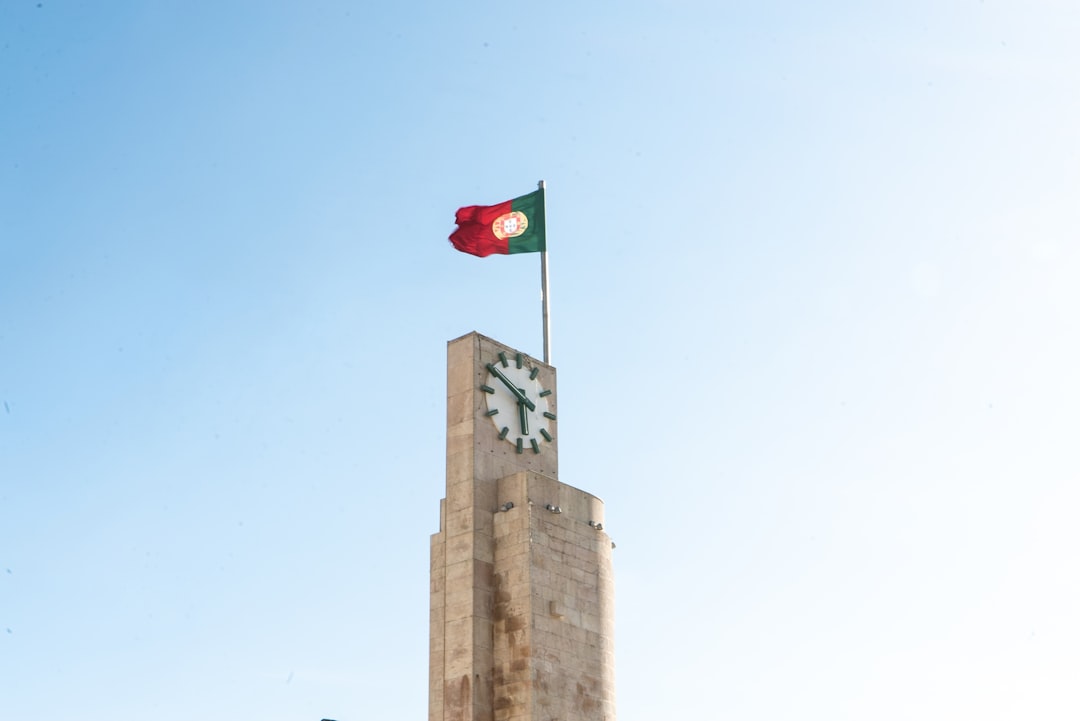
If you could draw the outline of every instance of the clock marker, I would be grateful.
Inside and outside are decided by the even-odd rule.
[[[507,427],[503,427],[498,435],[499,440],[504,440],[508,434],[509,430],[509,428]]]
[[[519,436],[516,441],[516,450],[518,454],[523,453],[523,439]]]
[[[487,385],[481,385],[480,388],[483,392],[490,394],[494,394],[495,393],[495,389]]]
[[[539,431],[542,436],[549,442],[553,441],[552,440],[552,437],[546,429],[540,429]]]
[[[517,353],[515,359],[517,369],[521,369],[523,365],[523,357],[521,353]]]
[[[489,417],[499,414],[499,410],[500,409],[496,408],[486,412],[485,415]]]
[[[549,389],[547,389],[539,392],[539,396],[541,397],[545,397],[551,394],[553,392]]]
[[[546,411],[542,414],[547,418],[553,420],[557,420],[556,415]]]
[[[531,371],[529,376],[530,380],[535,380],[536,377],[539,373],[539,369],[538,367],[534,367]]]
[[[540,449],[539,444],[535,438],[530,438],[530,442],[532,449],[535,454],[540,454]]]
[[[498,356],[503,367],[508,367],[509,365],[507,357],[505,352],[499,351]]]

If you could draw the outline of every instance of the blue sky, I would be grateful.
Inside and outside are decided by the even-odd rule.
[[[356,4],[7,1],[0,20],[0,716],[23,719],[416,719],[426,714],[428,544],[443,493],[445,342],[473,330],[541,356],[537,257],[472,258],[446,243],[457,206],[506,200],[547,181],[554,363],[559,369],[560,479],[605,498],[608,530],[616,541],[618,702],[620,721],[666,718],[801,719],[1075,719],[1080,712],[1079,460],[1078,195],[1080,188],[1080,13],[1071,2],[739,3]]]

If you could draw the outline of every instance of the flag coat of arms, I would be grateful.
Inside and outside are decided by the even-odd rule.
[[[449,237],[451,243],[457,250],[481,257],[496,254],[510,254],[546,251],[546,243],[544,208],[544,190],[542,188],[529,194],[491,206],[466,206],[457,210],[455,220],[458,227]]]

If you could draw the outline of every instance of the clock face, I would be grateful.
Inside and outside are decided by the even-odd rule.
[[[493,422],[499,437],[514,445],[519,453],[529,452],[540,453],[543,444],[552,442],[555,432],[554,423],[556,416],[551,412],[549,401],[552,392],[543,388],[538,380],[539,368],[529,367],[523,354],[512,356],[501,352],[499,358],[488,365],[485,379],[480,388],[486,397],[486,414]]]

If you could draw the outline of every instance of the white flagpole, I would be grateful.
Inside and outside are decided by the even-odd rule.
[[[551,361],[550,343],[550,302],[548,276],[548,264],[546,248],[546,186],[544,180],[539,180],[538,187],[541,191],[544,202],[544,216],[545,246],[541,253],[541,297],[542,307],[544,363],[550,365]]]

